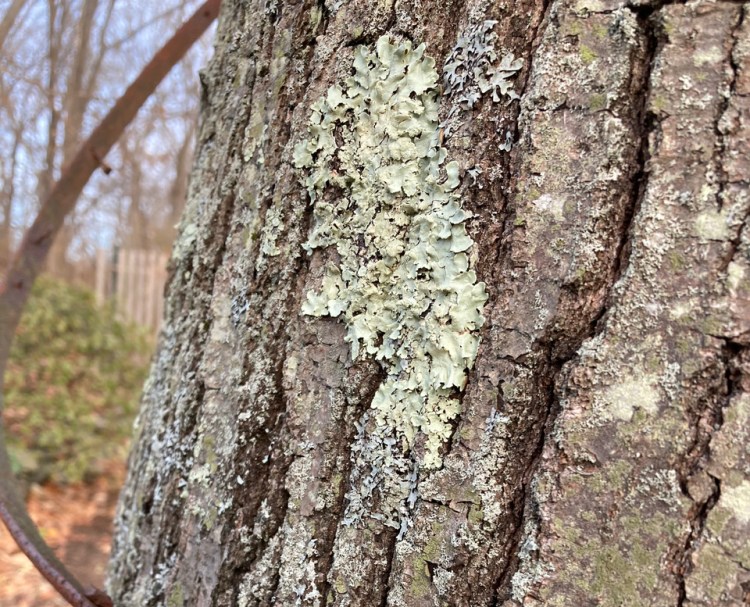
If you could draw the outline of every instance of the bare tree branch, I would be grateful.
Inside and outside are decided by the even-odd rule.
[[[61,45],[63,26],[56,27],[58,8],[53,0],[48,0],[48,48],[49,72],[46,92],[47,100],[47,109],[49,113],[49,119],[47,129],[47,139],[44,170],[40,172],[37,189],[40,200],[46,199],[51,189],[55,173],[55,160],[57,145],[57,135],[60,116],[56,105],[55,94],[58,68],[60,63],[59,53]]]
[[[160,23],[160,22],[176,13],[184,6],[181,2],[167,9],[145,21],[139,24],[130,31],[121,37],[107,44],[105,48],[109,51],[115,50],[133,39],[145,29]]]
[[[3,171],[4,184],[0,190],[1,199],[0,204],[3,214],[2,222],[0,224],[0,264],[4,265],[8,259],[11,249],[12,238],[11,234],[12,224],[11,220],[12,216],[13,203],[17,166],[17,159],[18,149],[21,144],[23,137],[23,131],[17,125],[14,131],[14,137],[10,152],[7,157],[8,169]]]
[[[91,34],[98,5],[98,0],[84,0],[80,19],[76,28],[75,49],[72,65],[66,84],[65,95],[63,102],[64,120],[63,165],[67,164],[75,152],[80,139],[80,132],[82,128],[84,115],[90,98],[84,95],[84,75],[91,52]]]
[[[115,4],[115,0],[109,0],[105,11],[105,15],[100,28],[97,44],[99,51],[87,76],[83,85],[87,98],[92,98],[103,61],[110,50],[105,41],[105,39],[114,10]]]
[[[1,50],[7,37],[11,30],[21,10],[25,4],[27,0],[13,0],[13,1],[0,22],[0,50]]]

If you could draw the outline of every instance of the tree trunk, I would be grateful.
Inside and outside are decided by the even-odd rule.
[[[215,57],[204,77],[204,109],[188,200],[172,259],[164,327],[143,402],[119,513],[109,582],[116,604],[124,606],[391,605],[729,606],[747,602],[750,591],[750,395],[750,232],[744,229],[750,205],[750,24],[746,7],[736,2],[626,5],[614,0],[522,0],[512,3],[414,1],[224,2]]]

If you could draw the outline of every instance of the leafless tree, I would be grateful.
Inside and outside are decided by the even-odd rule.
[[[156,2],[138,3],[138,10],[112,0],[47,0],[41,4],[13,0],[0,9],[5,11],[0,26],[0,60],[4,68],[0,80],[0,112],[2,116],[0,139],[3,151],[3,180],[0,225],[0,265],[7,263],[9,252],[54,184],[80,144],[132,76],[139,57],[145,58],[159,46],[164,28],[174,28],[197,5],[196,1],[165,7]],[[152,99],[108,160],[111,170],[108,176],[97,177],[88,186],[79,205],[60,231],[50,258],[49,270],[62,277],[72,277],[76,265],[93,256],[95,249],[118,243],[150,248],[167,246],[174,229],[164,220],[172,203],[174,187],[184,193],[184,186],[173,185],[173,178],[186,179],[186,170],[177,170],[173,160],[190,149],[198,105],[196,70],[209,51],[205,42],[187,56],[180,71],[167,79],[156,99]],[[138,207],[130,210],[135,185],[131,177],[140,172]],[[139,224],[131,226],[127,220],[140,217]],[[142,225],[149,225],[148,236],[143,233]],[[45,49],[41,61],[38,49]]]

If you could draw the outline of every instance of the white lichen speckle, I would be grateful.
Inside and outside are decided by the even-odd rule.
[[[743,480],[738,486],[729,486],[723,489],[719,502],[719,507],[729,510],[742,524],[746,524],[750,523],[750,481]]]
[[[632,420],[635,410],[640,409],[652,416],[657,414],[660,397],[659,391],[655,386],[656,382],[655,378],[645,374],[640,377],[629,377],[612,386],[607,390],[605,398],[607,405],[605,417],[626,421]]]
[[[381,36],[374,52],[363,45],[355,50],[354,75],[313,104],[307,138],[295,147],[294,158],[297,168],[306,170],[302,181],[314,205],[314,223],[305,249],[335,248],[340,261],[327,267],[321,291],[309,293],[301,311],[306,315],[340,317],[344,320],[353,359],[365,354],[379,360],[387,374],[372,401],[379,434],[398,437],[402,450],[411,449],[420,435],[425,438],[424,468],[435,468],[441,464],[440,447],[451,435],[451,422],[461,412],[456,393],[465,387],[467,371],[475,361],[483,318],[481,312],[488,295],[471,268],[468,252],[473,243],[464,225],[470,214],[462,209],[456,189],[459,184],[458,164],[445,161],[447,153],[438,140],[438,76],[433,59],[424,55],[424,44],[412,49],[411,42],[396,44]]]

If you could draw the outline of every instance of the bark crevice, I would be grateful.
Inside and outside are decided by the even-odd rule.
[[[688,522],[690,530],[682,544],[675,547],[670,557],[678,591],[676,606],[683,607],[687,599],[686,581],[693,569],[692,557],[703,535],[709,515],[721,498],[721,480],[705,468],[711,452],[711,445],[714,435],[720,431],[724,422],[724,412],[735,397],[743,391],[737,371],[745,347],[733,340],[739,336],[712,335],[723,342],[720,363],[723,367],[724,381],[705,399],[707,404],[698,411],[686,411],[692,431],[693,439],[678,467],[680,487],[683,494],[694,503],[688,514]],[[730,153],[727,141],[728,135],[721,126],[722,121],[729,111],[734,97],[737,93],[737,84],[741,68],[737,63],[735,54],[740,43],[739,35],[744,23],[745,11],[740,10],[731,34],[732,43],[728,51],[728,64],[731,70],[728,92],[720,101],[714,122],[714,131],[717,143],[713,155],[716,170],[718,174],[716,198],[719,210],[723,208],[730,178],[725,166],[725,160]],[[721,272],[726,270],[738,251],[748,218],[746,213],[734,237],[729,239],[728,252],[720,267]],[[710,479],[711,489],[703,499],[697,501],[690,495],[689,482],[702,472]]]
[[[716,395],[717,401],[708,403],[704,411],[689,413],[694,434],[694,439],[679,469],[680,486],[684,495],[695,503],[690,510],[688,522],[690,529],[683,543],[675,548],[670,557],[678,591],[676,607],[683,607],[687,599],[686,581],[693,570],[692,557],[702,538],[709,515],[721,498],[721,480],[705,468],[710,452],[713,436],[721,430],[724,423],[724,412],[735,398],[744,392],[739,365],[748,348],[725,338],[721,361],[724,371],[724,382],[718,387],[721,393]],[[688,487],[690,480],[701,473],[705,474],[711,481],[711,490],[704,499],[696,501],[690,494]]]
[[[513,529],[512,560],[506,565],[496,585],[493,607],[497,607],[510,597],[513,576],[518,572],[520,564],[518,557],[527,524],[538,519],[531,485],[541,466],[542,455],[550,445],[557,454],[560,465],[566,466],[569,458],[554,441],[553,434],[556,420],[561,410],[559,391],[564,379],[564,368],[578,358],[580,348],[585,341],[594,337],[604,329],[607,314],[614,304],[616,285],[628,268],[631,249],[632,227],[645,193],[648,180],[649,140],[655,127],[655,117],[648,112],[647,104],[650,92],[650,82],[651,72],[657,52],[659,39],[653,17],[662,5],[654,6],[625,7],[634,14],[645,38],[645,48],[642,60],[632,62],[630,76],[630,93],[636,101],[633,119],[639,141],[636,154],[629,198],[618,231],[620,238],[610,271],[602,306],[587,322],[587,329],[578,334],[565,352],[556,351],[553,341],[542,345],[544,358],[548,370],[546,374],[550,379],[546,392],[546,404],[541,416],[541,430],[533,454],[527,464],[523,476],[521,505],[522,515]],[[615,11],[601,11],[602,15]]]

